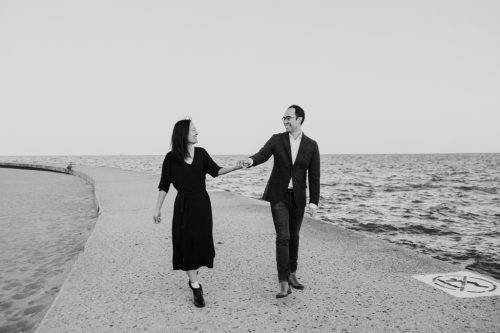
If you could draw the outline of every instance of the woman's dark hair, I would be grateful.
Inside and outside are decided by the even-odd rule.
[[[184,161],[190,155],[188,151],[188,138],[191,121],[190,119],[185,119],[177,122],[174,126],[172,134],[171,143],[171,151],[175,159],[180,162]]]
[[[292,105],[288,108],[293,108],[295,111],[295,116],[298,117],[302,117],[301,126],[304,123],[305,119],[305,113],[303,109],[300,106],[296,105]]]

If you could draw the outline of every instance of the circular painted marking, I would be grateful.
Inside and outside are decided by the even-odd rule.
[[[497,286],[492,282],[485,279],[480,278],[471,276],[463,275],[449,274],[451,275],[443,275],[437,276],[433,278],[433,282],[439,287],[461,292],[474,293],[487,293],[496,290]]]

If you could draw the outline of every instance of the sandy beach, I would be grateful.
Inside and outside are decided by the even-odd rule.
[[[92,186],[77,177],[53,172],[0,168],[0,252],[0,332],[33,332],[54,300],[71,269],[77,257],[81,253],[96,220]]]

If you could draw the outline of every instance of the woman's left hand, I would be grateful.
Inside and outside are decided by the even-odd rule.
[[[153,217],[154,222],[157,224],[161,222],[161,211],[156,211]]]

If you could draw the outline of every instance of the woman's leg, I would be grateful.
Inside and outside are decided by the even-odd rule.
[[[198,271],[197,269],[195,270],[190,270],[186,271],[187,274],[191,285],[195,285],[195,288],[198,283],[197,274],[198,276]]]
[[[193,301],[196,307],[203,307],[205,306],[205,302],[203,296],[203,292],[201,284],[198,283],[197,278],[197,270],[188,270],[190,271],[186,271],[189,278],[189,285],[193,292]]]

